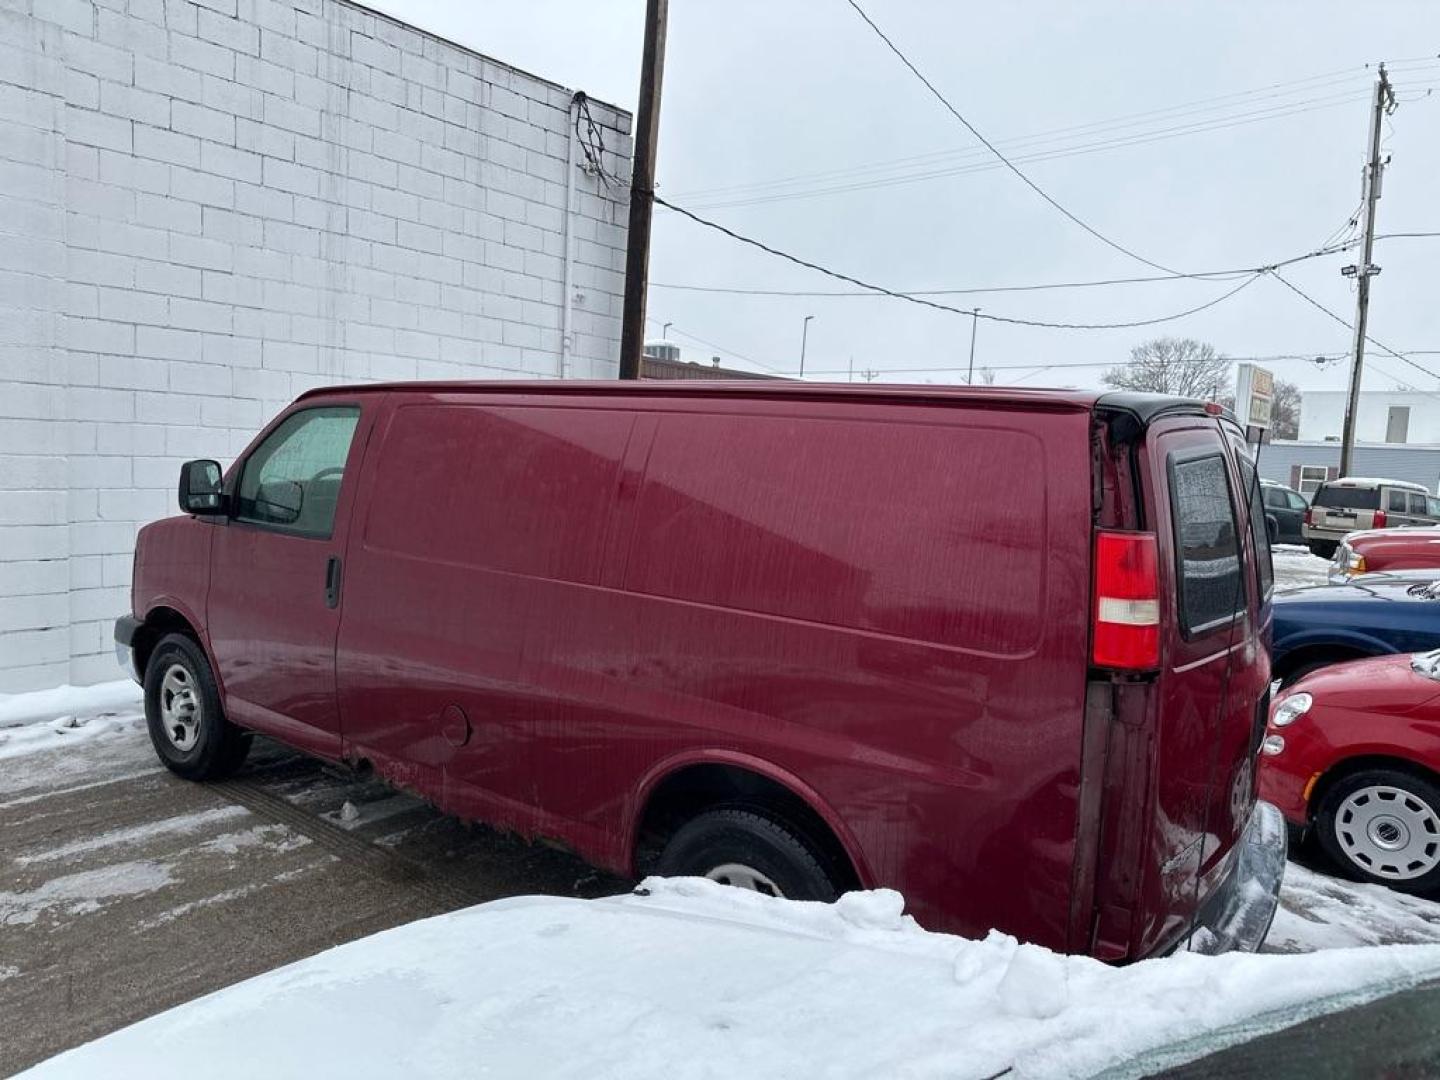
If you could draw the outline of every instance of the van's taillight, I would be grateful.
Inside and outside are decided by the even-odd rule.
[[[1387,516],[1385,510],[1376,510],[1373,514],[1373,528],[1384,528],[1387,524]]]
[[[1095,553],[1092,661],[1095,666],[1135,671],[1155,669],[1159,664],[1159,643],[1160,621],[1156,539],[1153,533],[1101,531],[1097,533]]]

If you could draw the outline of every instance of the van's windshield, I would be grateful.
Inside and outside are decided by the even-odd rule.
[[[1312,502],[1313,506],[1360,510],[1375,510],[1380,508],[1380,490],[1375,488],[1362,488],[1331,486],[1322,486],[1317,491]]]

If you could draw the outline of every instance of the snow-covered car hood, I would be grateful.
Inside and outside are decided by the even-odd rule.
[[[1065,957],[993,933],[981,941],[925,932],[903,915],[900,895],[885,890],[847,895],[834,905],[788,902],[692,879],[646,881],[640,894],[597,901],[534,897],[498,901],[375,934],[201,998],[52,1059],[21,1075],[31,1080],[110,1076],[238,1078],[537,1078],[838,1077],[988,1077],[1010,1068],[1015,1076],[1083,1076],[1130,1061],[1138,1054],[1183,1043],[1182,1056],[1198,1056],[1227,1041],[1211,1032],[1284,1009],[1286,1021],[1415,983],[1440,971],[1440,946],[1388,946],[1289,956],[1180,955],[1116,969],[1087,958]]]

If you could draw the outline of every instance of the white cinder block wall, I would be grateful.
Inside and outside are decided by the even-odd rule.
[[[172,512],[178,464],[189,457],[231,457],[291,398],[313,385],[368,379],[554,377],[561,373],[567,151],[572,130],[570,91],[339,0],[0,0],[0,692],[115,678],[112,620],[126,610],[134,534],[140,524]],[[618,357],[630,117],[591,101],[608,180],[597,175],[577,146],[571,237],[573,261],[571,377],[614,377]]]

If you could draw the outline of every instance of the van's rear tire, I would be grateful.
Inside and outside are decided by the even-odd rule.
[[[172,633],[159,640],[147,661],[144,683],[145,716],[152,744],[162,763],[177,775],[196,781],[224,778],[239,768],[248,753],[252,736],[230,723],[224,714],[213,673],[201,647],[187,635]]]
[[[1317,541],[1313,540],[1307,542],[1308,548],[1312,555],[1328,560],[1332,558],[1338,548],[1338,542],[1330,541]]]
[[[721,807],[698,815],[677,830],[666,845],[657,863],[657,873],[666,877],[697,876],[789,899],[829,902],[836,900],[843,890],[825,868],[822,852],[794,827],[747,807]]]
[[[1379,768],[1361,771],[1340,779],[1327,790],[1316,812],[1314,831],[1326,856],[1352,878],[1409,893],[1427,894],[1440,890],[1440,786],[1415,774],[1394,769]]]

